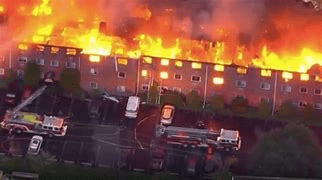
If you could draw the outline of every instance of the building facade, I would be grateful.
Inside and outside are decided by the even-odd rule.
[[[142,57],[138,59],[133,59],[121,57],[111,57],[83,54],[81,53],[81,49],[66,47],[32,44],[19,44],[16,48],[11,51],[0,56],[0,78],[4,78],[7,70],[11,68],[16,72],[18,77],[23,78],[24,68],[27,62],[34,61],[41,67],[42,75],[49,71],[54,71],[58,81],[60,72],[65,68],[70,68],[79,69],[81,76],[81,87],[85,90],[89,91],[93,89],[106,90],[109,94],[123,96],[135,95],[143,92],[147,92],[152,83],[157,83],[160,88],[177,91],[187,94],[194,89],[198,93],[205,103],[214,95],[219,95],[223,97],[226,103],[230,103],[232,99],[238,96],[245,97],[251,106],[258,106],[262,99],[268,101],[276,110],[285,100],[291,100],[298,108],[303,108],[310,104],[316,109],[322,109],[322,82],[319,77],[311,74],[306,74],[295,72],[289,72],[270,69],[263,69],[252,67],[242,67],[234,65],[226,65],[187,60],[167,59],[155,57]]]

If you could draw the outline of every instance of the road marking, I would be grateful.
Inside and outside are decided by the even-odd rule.
[[[146,117],[139,122],[136,126],[134,130],[134,135],[135,139],[138,143],[140,147],[140,148],[144,150],[145,149],[142,145],[141,143],[137,138],[137,127],[145,121],[150,118],[155,116],[156,115],[151,115],[147,117]]]

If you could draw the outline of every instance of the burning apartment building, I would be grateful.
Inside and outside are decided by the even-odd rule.
[[[250,105],[257,106],[263,98],[277,107],[284,101],[291,100],[301,108],[311,104],[317,109],[322,109],[322,92],[320,66],[322,61],[320,23],[321,13],[305,6],[297,1],[266,0],[214,1],[207,0],[195,1],[129,1],[103,0],[94,2],[83,0],[70,0],[62,2],[57,0],[41,0],[17,1],[1,0],[0,5],[0,37],[1,41],[0,74],[3,78],[8,69],[14,69],[18,77],[23,78],[24,68],[27,62],[34,61],[40,66],[43,74],[52,70],[58,75],[63,68],[75,68],[81,72],[81,85],[84,90],[103,89],[112,94],[126,96],[147,91],[152,82],[158,82],[160,88],[178,91],[186,94],[194,89],[206,102],[212,95],[222,95],[227,103],[237,96],[242,96],[248,99]]]

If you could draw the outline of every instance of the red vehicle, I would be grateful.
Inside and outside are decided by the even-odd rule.
[[[44,115],[42,116],[35,113],[21,112],[16,113],[16,114],[13,118],[9,118],[11,117],[11,112],[7,111],[3,121],[0,124],[0,126],[4,129],[8,130],[10,132],[14,131],[14,132],[18,133],[27,132],[25,133],[39,134],[48,135],[49,137],[58,136],[64,136],[66,133],[67,129],[67,125],[64,120],[65,119],[52,116],[48,116]]]

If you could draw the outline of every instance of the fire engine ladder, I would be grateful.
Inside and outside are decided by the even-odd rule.
[[[45,85],[43,86],[36,91],[29,97],[24,101],[17,106],[12,110],[12,116],[13,116],[19,111],[27,105],[29,104],[35,99],[43,93],[47,87],[47,85]]]
[[[211,140],[216,141],[215,137],[219,136],[220,135],[220,131],[210,131],[206,129],[187,128],[181,127],[167,126],[169,127],[162,126],[160,125],[156,125],[156,136],[158,137],[165,136],[168,138],[180,138],[191,139],[206,140]]]

